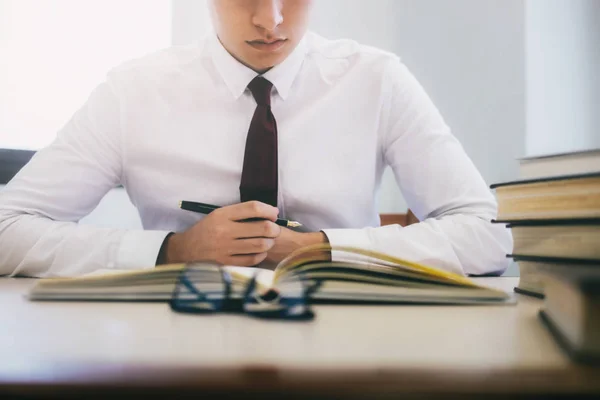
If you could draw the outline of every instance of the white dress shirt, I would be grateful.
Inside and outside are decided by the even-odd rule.
[[[257,74],[234,59],[212,34],[194,44],[169,48],[114,68],[48,147],[40,151],[0,193],[0,274],[39,276],[75,276],[102,268],[121,269],[153,268],[161,245],[168,231],[184,231],[204,216],[177,208],[180,199],[228,206],[237,202],[247,133],[256,104],[246,86]],[[302,222],[309,231],[323,230],[332,245],[349,245],[372,249],[464,274],[502,273],[508,264],[504,256],[511,251],[512,239],[505,227],[491,224],[498,207],[486,184],[418,82],[395,55],[347,40],[331,41],[309,32],[286,60],[263,75],[274,84],[272,110],[278,125],[279,192],[278,205],[281,217]],[[140,214],[144,230],[119,230],[80,225],[76,222],[93,210],[108,191],[122,183]],[[376,198],[385,166],[390,166],[410,208],[422,222],[405,228],[397,225],[380,227]]]

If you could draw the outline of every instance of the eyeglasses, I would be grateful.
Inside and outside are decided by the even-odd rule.
[[[304,280],[300,278],[285,282],[279,290],[270,289],[264,293],[260,293],[256,274],[249,280],[244,280],[230,274],[227,269],[214,264],[197,262],[186,266],[178,277],[172,297],[169,303],[172,310],[180,313],[212,314],[222,312],[245,313],[255,317],[271,319],[302,320],[310,320],[314,318],[314,314],[308,304],[309,285]]]

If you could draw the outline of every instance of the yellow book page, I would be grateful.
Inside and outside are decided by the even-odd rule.
[[[351,254],[369,257],[377,260],[381,260],[395,264],[398,264],[431,276],[467,286],[476,287],[481,287],[471,280],[463,276],[406,260],[383,253],[354,247],[337,246],[332,248],[330,245],[319,244],[302,248],[294,252],[280,262],[275,270],[274,283],[288,271],[309,261],[322,259],[323,253],[333,251],[340,251]]]
[[[138,270],[130,271],[132,270],[120,270],[102,269],[77,277],[67,277],[45,278],[41,280],[37,284],[58,284],[74,282],[87,282],[100,281],[114,278],[115,277],[121,277],[126,278],[144,276],[164,272],[174,272],[183,271],[185,264],[174,264],[170,265],[166,265],[150,269]]]
[[[170,265],[166,265],[151,269],[139,270],[124,270],[102,269],[77,277],[64,277],[48,278],[42,279],[37,283],[36,287],[70,287],[71,285],[86,284],[94,284],[94,286],[102,285],[104,281],[108,286],[117,281],[128,281],[137,277],[143,277],[167,273],[179,273],[184,271],[186,264],[174,264]],[[274,272],[270,270],[249,267],[223,266],[230,274],[233,278],[242,282],[247,282],[257,273],[257,286],[262,291],[268,290],[272,286]],[[195,263],[191,263],[187,265],[192,265]]]

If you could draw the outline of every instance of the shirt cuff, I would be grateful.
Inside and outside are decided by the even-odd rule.
[[[113,266],[108,266],[115,269],[129,270],[150,269],[155,267],[157,256],[166,236],[171,232],[169,231],[149,231],[133,230],[125,233],[122,239],[117,252],[116,261]]]
[[[321,231],[326,235],[329,242],[333,248],[341,246],[348,247],[354,247],[368,250],[372,250],[371,242],[367,232],[365,229],[326,229]],[[343,252],[332,250],[331,255],[332,261],[344,261]]]

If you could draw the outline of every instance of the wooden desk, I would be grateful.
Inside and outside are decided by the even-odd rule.
[[[146,397],[190,393],[207,398],[222,394],[269,398],[291,398],[307,396],[361,398],[436,395],[446,398],[448,394],[477,397],[483,395],[600,394],[600,370],[572,365],[538,320],[537,313],[541,300],[520,296],[518,306],[317,306],[317,320],[307,323],[258,320],[236,315],[195,316],[172,313],[166,304],[29,302],[23,296],[34,280],[0,278],[0,395],[45,396],[77,394],[87,398],[146,392]],[[487,284],[511,290],[517,278],[484,278]]]

